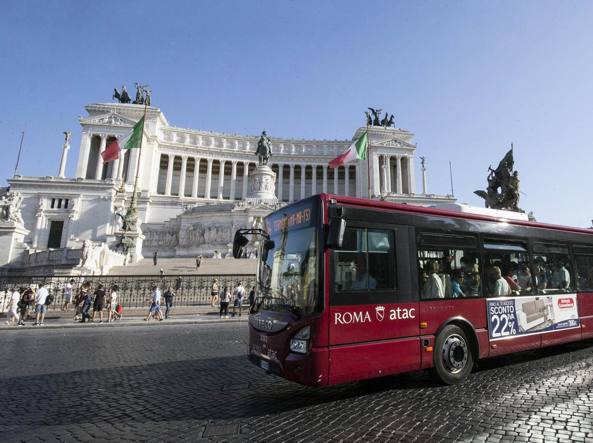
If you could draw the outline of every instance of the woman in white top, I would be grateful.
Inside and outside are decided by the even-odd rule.
[[[117,305],[118,293],[117,295],[118,286],[114,284],[111,288],[111,292],[109,300],[109,305],[108,322],[110,322],[115,319],[114,318],[115,313]]]
[[[19,291],[15,287],[11,292],[9,309],[7,313],[7,319],[6,324],[15,324],[15,319],[17,323],[19,323],[18,306],[21,296]]]

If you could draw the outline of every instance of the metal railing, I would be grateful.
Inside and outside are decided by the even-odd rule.
[[[174,301],[177,306],[192,306],[209,304],[212,285],[214,280],[217,279],[220,290],[227,287],[232,291],[240,280],[248,291],[256,282],[256,277],[252,274],[222,275],[209,274],[191,275],[167,275],[162,278],[153,275],[127,275],[85,276],[10,276],[0,277],[0,312],[5,312],[8,306],[12,288],[31,288],[34,292],[40,283],[44,283],[49,292],[54,298],[48,309],[53,310],[60,309],[64,303],[64,290],[68,282],[73,278],[73,300],[75,299],[83,282],[90,281],[92,286],[91,292],[95,290],[99,284],[104,285],[106,290],[113,285],[118,285],[118,302],[127,308],[140,307],[145,307],[150,299],[152,285],[157,284],[163,293],[168,287],[172,287],[176,295]]]

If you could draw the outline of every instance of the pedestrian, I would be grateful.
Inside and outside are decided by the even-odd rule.
[[[16,319],[16,324],[20,324],[18,310],[21,297],[20,291],[15,287],[8,292],[10,293],[9,308],[7,314],[8,318],[6,322],[7,325],[14,325]]]
[[[230,300],[230,291],[229,293],[228,287],[224,287],[224,288],[220,296],[220,308],[219,317],[222,318],[228,318],[228,307]]]
[[[68,283],[66,283],[64,291],[64,303],[62,307],[62,311],[64,311],[68,310],[69,306],[69,305],[72,301],[73,293],[73,286],[75,282],[75,280],[74,279],[70,279]]]
[[[211,288],[211,307],[213,307],[218,303],[219,299],[219,287],[218,280],[214,278]]]
[[[82,302],[81,317],[81,322],[83,323],[90,320],[90,316],[89,312],[91,307],[93,303],[91,292],[91,283],[87,281],[83,285],[81,289]]]
[[[239,311],[239,316],[241,316],[242,312],[242,307],[243,299],[245,294],[245,290],[242,284],[242,282],[238,282],[237,286],[234,291],[233,315],[235,318],[237,307]]]
[[[74,300],[75,313],[74,317],[74,321],[78,321],[81,319],[82,315],[83,304],[84,302],[87,285],[85,282],[81,282],[80,288]]]
[[[175,289],[177,291],[181,291],[182,287],[182,278],[183,277],[179,276],[176,278]]]
[[[249,302],[249,306],[252,307],[255,301],[255,296],[256,292],[255,290],[255,286],[253,286],[250,291],[249,294],[248,300]]]
[[[103,323],[103,309],[105,305],[106,295],[103,284],[98,284],[98,286],[94,293],[94,298],[93,309],[92,320],[94,323],[96,313],[99,311],[100,323]]]
[[[160,278],[163,279],[164,277],[164,272],[163,268],[160,268]]]
[[[48,300],[49,294],[48,290],[44,287],[44,283],[40,283],[38,288],[35,294],[35,302],[36,322],[33,324],[36,326],[40,325],[41,327],[43,324],[44,318],[47,311],[47,306],[46,304]]]
[[[201,255],[198,255],[196,258],[196,269],[199,269],[200,265],[201,267],[201,262],[202,258]]]
[[[170,285],[165,292],[164,295],[166,309],[165,310],[165,319],[169,319],[169,314],[173,306],[173,299],[175,295],[175,292],[174,292],[172,287]]]
[[[32,292],[31,288],[24,288],[24,287],[20,289],[21,294],[21,298],[19,302],[19,306],[20,316],[18,324],[20,326],[24,326],[25,324],[24,322],[27,316],[27,312],[29,305]]]
[[[153,255],[153,265],[156,266],[157,266],[158,258],[158,253],[156,250]]]
[[[153,285],[152,289],[151,302],[148,314],[145,321],[149,320],[152,315],[158,320],[162,320],[162,314],[160,308],[161,292],[157,285]]]
[[[112,285],[110,289],[109,305],[108,318],[108,322],[112,322],[116,317],[117,319],[117,311],[116,313],[117,305],[118,294],[117,292],[119,289],[117,285]]]

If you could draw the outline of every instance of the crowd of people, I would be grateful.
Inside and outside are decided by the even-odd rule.
[[[212,282],[210,297],[211,295],[211,306],[214,307],[218,304],[219,310],[219,318],[229,318],[229,306],[232,300],[232,309],[231,316],[235,318],[238,310],[238,316],[241,316],[245,299],[246,290],[242,282],[239,281],[231,293],[231,288],[227,286],[221,288],[217,279],[214,279],[213,284]],[[250,291],[247,299],[249,307],[251,307],[255,300],[255,287],[252,287]]]
[[[82,323],[101,323],[105,322],[109,323],[123,319],[123,306],[120,300],[118,285],[114,284],[107,288],[100,282],[85,281],[77,285],[75,279],[70,279],[63,287],[63,302],[59,308],[64,312],[74,310],[73,320]],[[30,287],[13,287],[8,292],[8,307],[6,324],[11,325],[24,326],[26,320],[34,320],[33,326],[43,326],[48,307],[54,303],[54,295],[49,291],[44,283],[39,283],[35,290]],[[229,318],[229,306],[231,305],[231,316],[241,316],[246,299],[246,289],[240,281],[232,291],[227,285],[221,288],[218,280],[214,279],[211,288],[211,307],[219,307],[219,318]],[[148,312],[144,320],[148,322],[152,319],[162,321],[171,317],[177,290],[180,285],[178,282],[175,289],[170,285],[162,292],[158,284],[152,285],[150,295],[147,301],[148,305]],[[255,287],[253,287],[248,296],[249,305],[253,304],[255,297]]]

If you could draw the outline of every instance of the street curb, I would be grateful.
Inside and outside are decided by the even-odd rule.
[[[190,319],[163,321],[156,321],[146,322],[142,321],[136,322],[126,322],[120,323],[120,321],[109,323],[82,323],[78,322],[61,324],[46,324],[40,327],[30,324],[23,327],[4,325],[0,325],[0,331],[9,330],[36,330],[59,329],[77,329],[100,328],[131,327],[155,325],[163,326],[168,325],[207,324],[230,323],[248,322],[248,316],[243,319],[237,319],[233,318],[225,319]]]

